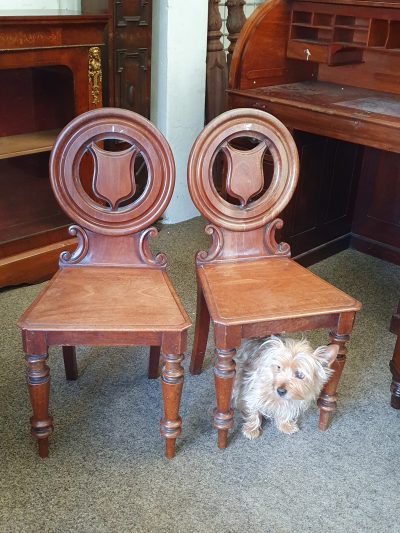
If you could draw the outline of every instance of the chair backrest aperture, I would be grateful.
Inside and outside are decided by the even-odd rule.
[[[159,266],[165,261],[160,255],[158,262],[152,258],[147,245],[147,237],[156,235],[156,230],[148,227],[159,218],[166,208],[171,198],[175,181],[175,167],[172,152],[165,138],[147,119],[130,111],[111,108],[103,108],[84,113],[68,124],[60,134],[52,151],[50,162],[50,177],[53,190],[59,205],[75,223],[70,229],[70,233],[77,236],[80,242],[75,254],[63,253],[60,259],[60,265],[109,264],[139,264]],[[142,175],[144,183],[137,184],[137,173]],[[139,247],[138,253],[132,253],[131,247]],[[114,247],[119,248],[120,257],[113,251]]]
[[[188,186],[193,201],[200,212],[210,223],[206,231],[213,236],[213,243],[209,252],[200,252],[197,258],[199,262],[226,260],[263,256],[290,255],[290,248],[286,243],[277,244],[274,237],[275,229],[282,226],[282,221],[276,218],[288,204],[297,185],[299,164],[297,149],[291,134],[281,122],[270,114],[254,109],[236,109],[224,113],[209,123],[198,137],[193,146],[188,163]],[[218,157],[223,157],[224,195],[220,193],[215,184],[214,168]],[[273,163],[273,173],[267,185],[264,174],[264,161],[267,156]],[[250,144],[250,148],[242,149],[241,144]]]

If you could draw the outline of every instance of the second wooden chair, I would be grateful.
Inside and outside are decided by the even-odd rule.
[[[198,292],[195,336],[190,369],[193,374],[198,374],[202,368],[209,328],[210,316],[214,325],[216,406],[213,417],[214,426],[218,431],[218,446],[226,448],[228,431],[233,425],[231,398],[235,374],[234,357],[244,338],[325,328],[330,329],[330,342],[340,345],[338,355],[333,365],[334,375],[324,388],[318,402],[320,410],[319,429],[327,429],[329,414],[336,410],[337,387],[345,361],[346,349],[356,313],[361,304],[290,259],[290,247],[285,243],[276,243],[275,232],[283,223],[278,216],[290,200],[297,184],[298,172],[298,156],[295,144],[289,132],[282,123],[269,114],[253,109],[241,109],[224,113],[208,124],[193,146],[188,165],[188,185],[193,202],[204,217],[210,222],[205,231],[213,238],[211,250],[198,252],[196,259],[196,266]],[[217,157],[222,153],[226,172],[225,199],[220,195],[215,184],[214,173]],[[270,184],[264,184],[263,161],[268,150],[274,164],[274,171]],[[254,146],[249,150],[241,150],[239,146],[247,144]]]

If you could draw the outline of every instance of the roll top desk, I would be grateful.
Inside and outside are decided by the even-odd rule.
[[[287,222],[282,235],[291,243],[293,254],[307,264],[350,246],[400,265],[400,2],[328,0],[324,2],[270,0],[258,8],[246,23],[238,40],[232,61],[228,93],[229,107],[255,107],[276,115],[292,130],[299,149],[301,161],[301,176],[296,194],[283,217]]]

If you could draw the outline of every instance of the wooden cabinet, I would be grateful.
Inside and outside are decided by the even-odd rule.
[[[400,92],[398,73],[400,69],[400,4],[396,2],[360,0],[350,3],[341,0],[311,1],[277,1],[262,5],[246,23],[237,42],[231,66],[228,95],[230,107],[255,107],[271,113],[280,119],[293,131],[300,152],[301,166],[298,190],[284,214],[286,221],[284,235],[292,246],[294,255],[306,264],[349,245],[400,264]]]
[[[306,132],[296,131],[294,136],[299,153],[300,163],[300,172],[298,185],[294,195],[286,210],[282,213],[282,217],[285,222],[282,232],[282,239],[290,243],[293,256],[298,258],[304,264],[311,264],[324,255],[334,253],[348,246],[352,223],[355,196],[362,150],[356,145],[323,136],[311,134]]]
[[[100,59],[101,49],[104,45],[104,29],[109,18],[105,15],[89,16],[49,14],[45,15],[31,13],[25,16],[0,16],[0,259],[0,286],[39,281],[47,278],[57,270],[59,253],[63,250],[75,246],[67,231],[68,219],[54,199],[48,176],[48,164],[49,154],[58,133],[73,117],[88,110],[102,105],[102,76]]]
[[[131,110],[148,118],[150,117],[150,93],[151,59],[152,5],[152,0],[82,0],[82,8],[84,13],[110,13],[110,23],[108,27],[108,84],[106,90],[109,105]]]

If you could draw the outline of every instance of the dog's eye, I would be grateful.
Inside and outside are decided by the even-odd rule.
[[[281,367],[278,365],[276,365],[276,370],[279,371],[281,370]]]
[[[300,371],[298,369],[295,373],[295,377],[299,379],[304,379],[305,375]]]

